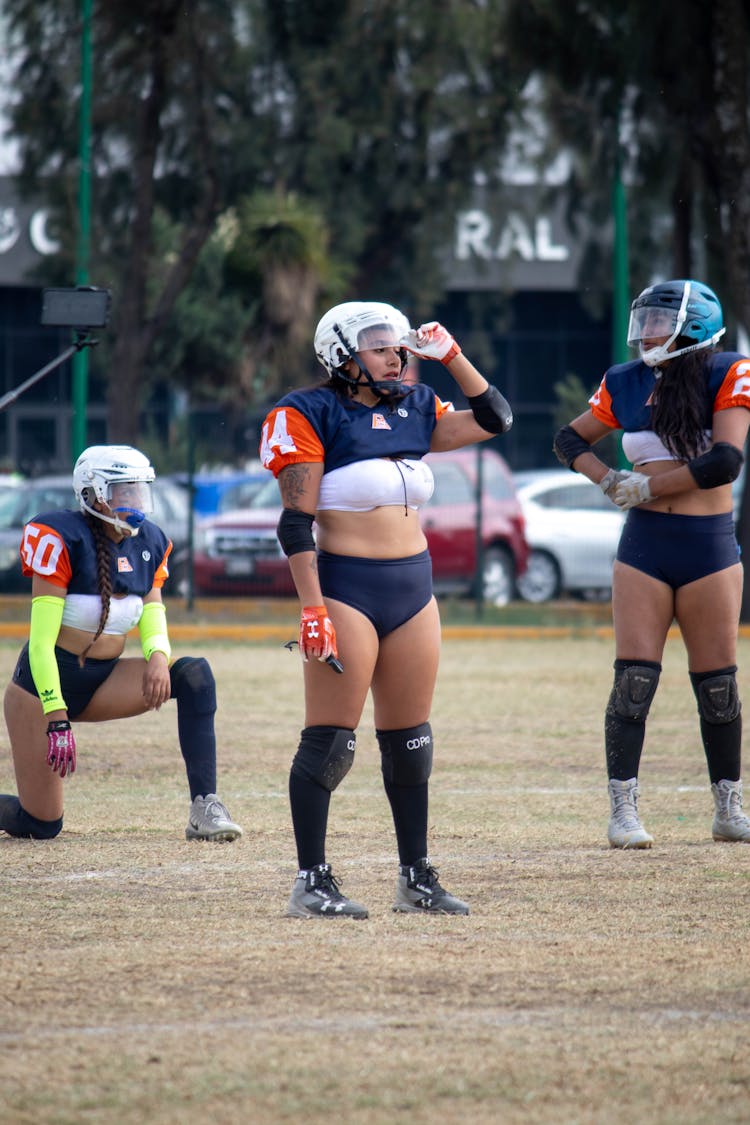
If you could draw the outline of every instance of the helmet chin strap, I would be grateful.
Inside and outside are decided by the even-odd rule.
[[[139,528],[145,518],[145,514],[139,510],[125,507],[112,509],[115,519],[89,506],[82,497],[81,506],[86,512],[99,519],[113,526],[119,531],[133,537],[137,536]],[[118,518],[118,513],[127,513],[125,521]]]
[[[647,350],[640,347],[641,360],[649,367],[656,367],[665,362],[682,355],[714,346],[726,331],[725,327],[715,333],[711,338],[674,351],[668,351],[669,345],[675,340],[676,334],[666,344]]]

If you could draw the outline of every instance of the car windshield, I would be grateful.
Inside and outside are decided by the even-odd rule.
[[[31,485],[0,490],[0,529],[19,528],[36,515],[47,511],[75,507],[75,498],[71,485]]]
[[[248,506],[252,509],[277,508],[282,504],[278,483],[276,479],[272,477],[262,485],[251,499]]]
[[[269,484],[275,484],[274,478],[266,480],[262,478],[252,480],[242,481],[229,487],[220,497],[218,505],[218,511],[223,512],[255,506],[254,501],[258,492]]]

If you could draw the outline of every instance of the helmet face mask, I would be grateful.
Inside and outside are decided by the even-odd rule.
[[[722,309],[715,293],[708,286],[693,280],[675,280],[652,286],[643,291],[632,303],[627,338],[628,345],[639,348],[642,361],[649,366],[654,367],[680,355],[714,346],[725,332]],[[651,347],[645,347],[643,340],[659,340],[663,342]],[[672,347],[679,340],[678,347]]]
[[[409,389],[402,380],[375,380],[359,356],[359,352],[386,347],[399,347],[402,374],[408,361],[408,354],[400,346],[400,341],[410,330],[408,319],[395,307],[380,302],[347,302],[330,309],[319,322],[314,339],[314,350],[319,361],[326,369],[330,378],[336,377],[344,381],[356,395],[363,377],[369,388],[380,398],[393,399],[403,397]],[[344,368],[349,361],[354,361],[359,369],[357,376],[352,378]]]
[[[131,446],[92,446],[83,451],[76,462],[73,474],[73,488],[79,503],[80,510],[114,526],[120,532],[134,536],[148,513],[153,511],[151,485],[155,478],[155,472],[147,457]],[[110,516],[94,507],[97,501],[106,506],[113,515]]]

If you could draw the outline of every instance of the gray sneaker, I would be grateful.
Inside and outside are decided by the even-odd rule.
[[[197,796],[191,804],[188,824],[185,831],[186,840],[203,840],[217,842],[232,841],[242,836],[243,832],[242,828],[231,820],[229,812],[214,793],[204,796]]]
[[[636,777],[626,780],[610,779],[608,785],[611,813],[608,825],[608,839],[611,848],[634,849],[649,849],[653,843],[653,838],[642,825],[638,812],[638,798],[640,794]]]
[[[438,880],[438,872],[430,863],[427,857],[410,866],[401,866],[397,884],[396,901],[393,906],[394,912],[407,912],[443,914],[469,915],[469,909],[467,904],[451,895],[442,888]]]
[[[711,786],[715,807],[715,815],[712,826],[712,835],[714,840],[720,842],[750,842],[750,820],[743,811],[742,802],[742,781],[733,781],[724,779]]]
[[[322,864],[298,873],[287,907],[287,916],[300,918],[321,917],[350,917],[356,919],[368,919],[368,912],[365,907],[343,896],[328,864]]]

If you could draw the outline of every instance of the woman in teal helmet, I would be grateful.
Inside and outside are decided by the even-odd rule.
[[[715,840],[750,842],[750,821],[742,810],[740,703],[736,679],[736,645],[743,577],[734,527],[731,484],[740,473],[750,417],[750,360],[741,354],[714,350],[725,331],[721,305],[714,291],[700,281],[680,279],[649,286],[632,302],[627,344],[639,348],[640,358],[608,369],[590,402],[590,409],[559,431],[554,442],[559,460],[594,481],[617,506],[628,511],[613,572],[613,612],[616,642],[615,678],[605,717],[605,743],[611,811],[607,835],[612,848],[650,848],[653,840],[640,821],[638,810],[638,774],[648,712],[657,687],[668,629],[676,619],[685,643],[715,807],[712,833]],[[635,471],[618,471],[605,465],[591,448],[599,439],[616,429],[623,430],[622,449]]]

